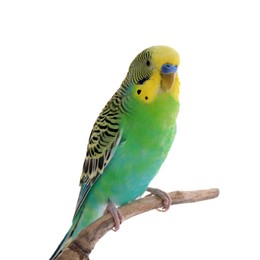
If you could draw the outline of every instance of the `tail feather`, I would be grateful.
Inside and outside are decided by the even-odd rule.
[[[67,246],[70,241],[71,243],[72,238],[71,238],[78,224],[81,217],[83,211],[81,209],[75,217],[74,217],[72,225],[67,233],[51,257],[50,260],[54,260],[60,253],[63,249],[63,248]]]
[[[71,234],[71,228],[67,233],[63,239],[60,243],[59,245],[51,257],[50,260],[54,260],[60,253],[64,247]]]

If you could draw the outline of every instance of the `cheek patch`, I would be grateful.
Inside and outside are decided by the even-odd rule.
[[[144,82],[141,86],[139,85],[135,85],[134,93],[133,93],[137,100],[138,100],[143,103],[148,104],[152,103],[156,98],[158,94],[161,90],[161,77],[160,73],[154,73],[150,78],[150,79]]]

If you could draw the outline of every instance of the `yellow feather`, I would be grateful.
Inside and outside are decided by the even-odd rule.
[[[161,73],[161,69],[162,65],[167,63],[179,66],[180,60],[179,54],[173,49],[167,46],[155,46],[150,48],[152,56],[152,63],[154,67],[154,71],[150,79],[145,82],[140,86],[136,85],[134,91],[136,98],[147,104],[151,103],[156,97],[159,93],[163,91],[161,87],[161,82],[162,78]],[[169,93],[174,99],[178,101],[179,91],[180,81],[179,83],[178,73],[176,73],[175,78],[173,82],[173,86],[169,88]],[[138,93],[138,89],[141,89],[140,93]]]

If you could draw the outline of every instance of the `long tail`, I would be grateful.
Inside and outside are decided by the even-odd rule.
[[[63,249],[65,247],[71,242],[73,234],[74,234],[75,229],[76,229],[79,222],[81,218],[83,212],[82,207],[77,214],[73,219],[73,222],[69,230],[66,234],[62,241],[61,241],[59,245],[51,257],[50,260],[54,260],[60,253]]]
[[[60,243],[59,245],[51,257],[50,260],[54,260],[57,257],[64,247],[64,246],[69,238],[71,234],[72,227],[71,227],[63,239]]]
[[[72,223],[72,225],[67,233],[53,254],[50,259],[50,260],[54,260],[67,245],[75,238],[82,228],[82,226],[85,227],[89,225],[103,214],[101,210],[96,210],[97,206],[95,201],[91,202],[93,203],[88,203],[88,207],[86,208],[84,204],[81,205],[74,216]],[[83,223],[81,222],[81,218],[85,219],[84,220]]]

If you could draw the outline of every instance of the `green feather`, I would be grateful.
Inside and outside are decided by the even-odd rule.
[[[165,64],[179,65],[179,56],[173,49],[163,46],[155,46],[145,50],[138,55],[131,64],[126,77],[121,86],[106,105],[98,117],[91,132],[80,182],[81,188],[71,228],[51,258],[54,259],[65,246],[84,228],[103,215],[108,199],[119,206],[135,199],[144,193],[153,177],[157,174],[169,151],[176,133],[176,119],[179,109],[179,102],[176,97],[178,93],[179,82],[176,74],[174,85],[169,87],[169,91],[165,91],[162,87],[163,76],[160,72],[161,66]]]

